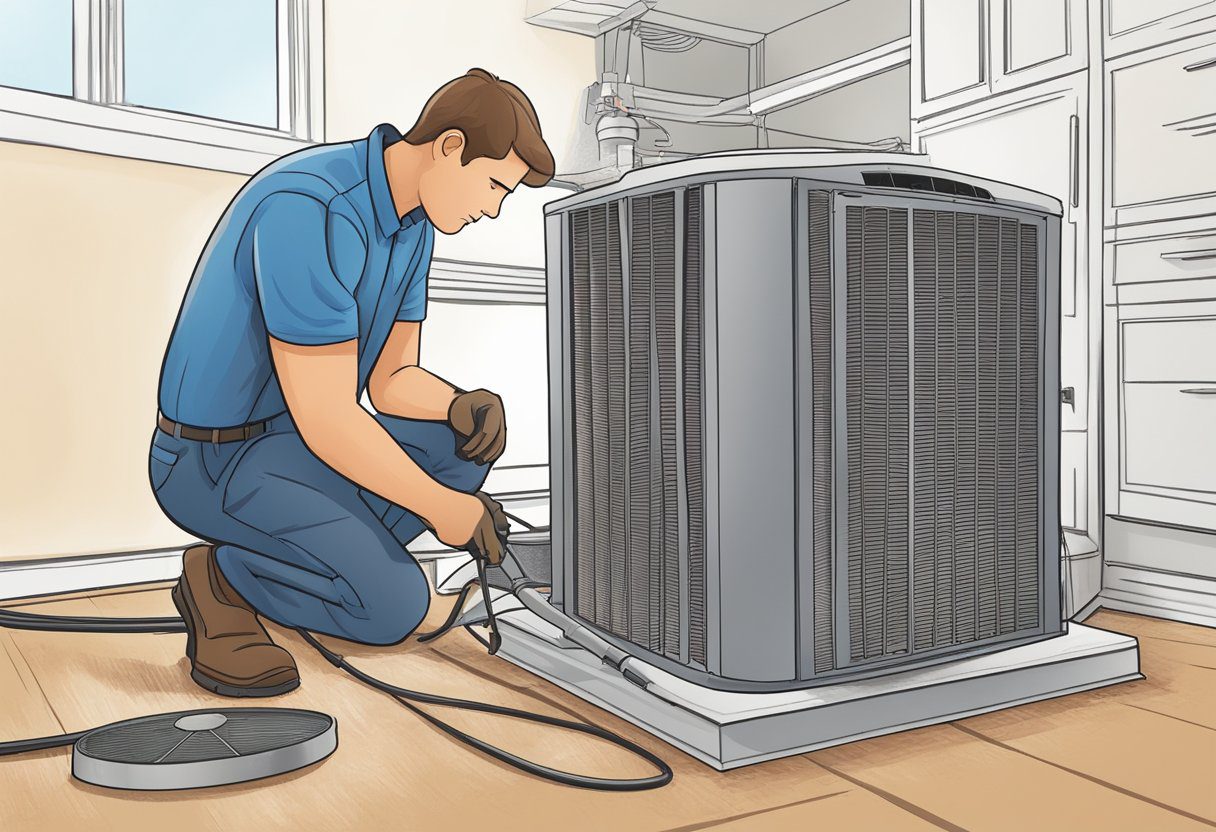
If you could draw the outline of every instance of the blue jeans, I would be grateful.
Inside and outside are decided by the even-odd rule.
[[[430,591],[420,566],[404,547],[425,528],[418,516],[359,487],[324,464],[306,448],[286,413],[272,419],[268,431],[249,440],[220,444],[178,438],[156,429],[150,450],[149,477],[159,505],[176,524],[200,538],[217,544],[216,560],[225,578],[260,614],[280,624],[370,644],[391,644],[401,641],[421,623],[429,607]],[[456,456],[457,436],[447,424],[377,415],[376,419],[423,470],[448,487],[471,493],[480,488],[490,468]]]

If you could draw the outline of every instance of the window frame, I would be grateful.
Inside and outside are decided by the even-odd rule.
[[[0,139],[239,173],[253,173],[275,158],[324,140],[323,0],[277,0],[278,127],[268,128],[123,103],[122,18],[123,0],[73,0],[73,92],[71,96],[0,86]]]

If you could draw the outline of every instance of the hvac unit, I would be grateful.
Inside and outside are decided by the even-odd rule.
[[[907,155],[800,151],[724,154],[642,169],[613,184],[547,206],[553,579],[552,603],[634,657],[702,686],[742,692],[776,691],[838,683],[1006,648],[1062,634],[1058,497],[1058,277],[1060,205],[1055,199],[1016,187],[908,163]]]

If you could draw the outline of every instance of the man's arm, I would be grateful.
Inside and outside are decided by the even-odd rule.
[[[392,502],[409,509],[430,525],[441,542],[462,549],[473,537],[486,508],[478,497],[445,487],[425,473],[356,400],[357,340],[314,346],[297,345],[269,337],[271,353],[284,398],[299,433],[308,448],[325,463],[350,480]]]
[[[450,405],[459,392],[453,385],[427,371],[419,365],[421,321],[398,321],[394,325],[368,380],[368,394],[373,406],[379,413],[408,418],[446,422]]]
[[[491,463],[502,454],[506,444],[506,423],[501,398],[487,390],[462,391],[418,365],[421,321],[397,321],[368,380],[368,393],[373,406],[380,413],[408,418],[447,421],[463,439],[459,455],[482,464]]]

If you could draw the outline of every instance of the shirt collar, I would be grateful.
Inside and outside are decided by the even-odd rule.
[[[395,142],[403,140],[401,134],[390,124],[385,123],[377,126],[371,133],[367,141],[367,166],[369,187],[372,205],[378,226],[385,237],[389,237],[418,223],[426,216],[421,205],[413,209],[403,218],[398,216],[392,197],[384,162],[384,149]]]

